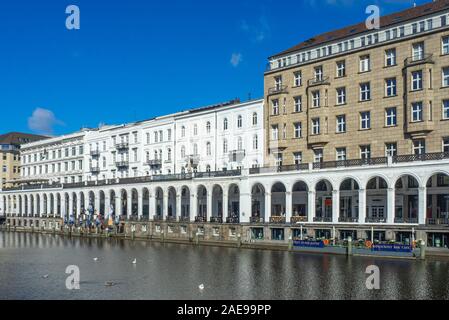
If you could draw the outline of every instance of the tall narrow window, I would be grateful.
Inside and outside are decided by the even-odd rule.
[[[258,116],[256,112],[254,112],[252,118],[252,122],[253,126],[257,125],[258,123]]]
[[[228,120],[226,117],[223,121],[223,129],[224,131],[228,130]]]
[[[442,68],[442,86],[445,87],[449,87],[449,67],[446,67]]]
[[[386,143],[385,146],[385,154],[388,158],[388,156],[392,157],[397,155],[397,143]]]
[[[370,71],[370,57],[369,55],[365,55],[360,57],[360,62],[359,71],[362,72],[366,72]]]
[[[370,83],[368,82],[366,83],[364,83],[360,84],[360,101],[367,101],[371,99],[370,90]]]
[[[424,43],[422,42],[418,43],[416,43],[412,45],[412,57],[413,61],[418,61],[424,59]]]
[[[396,78],[390,78],[385,80],[385,93],[386,97],[390,97],[395,96],[397,95],[397,91]]]
[[[298,71],[294,73],[294,86],[296,86],[297,87],[302,85],[302,75],[301,71]]]
[[[338,61],[336,64],[336,74],[338,78],[340,77],[344,77],[346,74],[345,61]]]
[[[397,111],[395,107],[390,107],[392,108],[387,108],[385,112],[386,122],[386,126],[388,127],[397,125]]]
[[[340,148],[336,148],[336,160],[338,161],[342,161],[346,160],[346,148],[344,147]]]
[[[318,108],[316,107],[320,107],[320,91],[318,90],[312,92],[312,106]]]
[[[396,50],[397,49],[393,48],[385,51],[385,66],[387,67],[396,65]]]
[[[274,99],[273,101],[272,99],[272,115],[279,115],[279,101],[278,99]]]
[[[345,87],[341,87],[336,89],[337,101],[337,105],[342,105],[346,103],[346,89]]]
[[[301,112],[302,110],[302,97],[300,96],[296,96],[298,97],[294,97],[294,111],[297,112]]]
[[[346,120],[345,115],[340,115],[336,117],[336,132],[338,133],[342,133],[346,132]]]
[[[449,36],[444,36],[446,37],[442,37],[442,45],[441,43],[442,49],[442,54],[444,55],[449,54]]]
[[[371,128],[370,117],[370,112],[368,111],[364,112],[361,112],[360,115],[360,129],[364,130],[369,129]]]
[[[241,115],[239,115],[237,119],[237,128],[242,128],[242,124],[243,120]]]
[[[320,120],[319,118],[316,118],[312,119],[312,134],[315,135],[319,135],[320,133]]]
[[[449,119],[449,100],[443,100],[442,107],[442,118],[445,120]]]
[[[296,122],[298,123],[294,123],[294,137],[297,138],[301,138],[302,136],[302,129],[301,122]]]
[[[422,70],[418,70],[411,73],[412,78],[411,89],[413,91],[419,90],[423,89],[423,75]]]
[[[423,139],[418,139],[413,141],[413,154],[416,155],[423,155],[426,153],[425,146],[425,140]]]
[[[363,145],[361,146],[360,147],[360,156],[362,160],[365,160],[370,159],[371,155],[371,150],[370,145]]]
[[[421,102],[414,102],[416,103],[412,103],[411,111],[411,118],[412,122],[416,122],[423,121],[423,103]]]

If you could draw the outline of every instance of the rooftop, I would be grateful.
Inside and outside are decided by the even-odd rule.
[[[11,132],[1,135],[0,136],[0,144],[20,146],[20,145],[45,139],[48,139],[49,137],[38,135],[25,133],[15,132]]]
[[[364,22],[350,26],[337,30],[318,35],[270,57],[270,59],[275,58],[294,52],[315,47],[321,45],[354,36],[368,31]],[[449,9],[449,0],[435,0],[435,1],[419,6],[414,7],[409,9],[381,17],[380,20],[380,28],[388,27],[425,16]]]

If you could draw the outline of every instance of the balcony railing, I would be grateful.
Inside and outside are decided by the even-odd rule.
[[[299,223],[306,222],[308,221],[308,217],[306,216],[292,216],[290,220],[291,223],[294,224]]]
[[[387,157],[380,157],[380,158],[358,159],[348,160],[334,161],[322,162],[318,162],[313,164],[313,169],[320,169],[339,168],[354,167],[359,166],[363,166],[378,165],[387,164]]]
[[[316,78],[308,80],[308,86],[316,86],[324,84],[328,84],[329,82],[330,77],[328,76],[326,77]]]
[[[96,174],[97,174],[101,171],[99,167],[91,167],[90,170],[91,173]]]
[[[331,217],[314,217],[314,222],[332,222],[333,218]]]
[[[188,216],[181,216],[179,220],[181,222],[190,222],[190,217]]]
[[[394,156],[393,158],[393,162],[396,163],[410,162],[423,161],[433,161],[438,160],[449,159],[449,153],[445,152],[441,152],[443,153],[429,153],[418,155],[404,155]]]
[[[421,55],[417,55],[406,58],[404,62],[405,66],[408,67],[425,63],[434,63],[433,58],[433,54],[423,54]]]
[[[166,219],[167,222],[175,222],[177,221],[177,217],[175,216],[167,216]]]
[[[153,215],[153,221],[163,221],[163,216],[159,215]]]
[[[115,144],[115,148],[118,150],[125,150],[129,149],[129,143],[126,142],[123,142]]]
[[[227,217],[226,219],[226,223],[231,224],[236,224],[240,223],[240,221],[238,217]]]
[[[449,219],[447,218],[427,218],[426,221],[427,225],[442,225],[446,226],[449,225]]]
[[[268,89],[268,95],[272,95],[284,93],[287,93],[287,86],[281,85],[279,85]]]
[[[195,222],[200,223],[206,223],[207,221],[206,217],[202,216],[196,216],[195,218]]]
[[[127,161],[120,161],[116,162],[116,167],[119,168],[125,168],[129,167],[129,162]]]
[[[262,217],[261,217],[254,216],[250,217],[250,223],[264,223],[264,218]]]
[[[240,169],[236,169],[236,170],[213,171],[205,172],[198,172],[194,173],[194,177],[197,178],[203,178],[222,177],[226,177],[239,176],[241,175],[241,171]]]
[[[418,224],[418,218],[395,218],[394,221],[396,223],[401,224],[399,223],[410,224]]]
[[[100,151],[98,150],[92,150],[90,153],[90,154],[92,157],[96,157],[100,156]]]
[[[307,163],[303,163],[305,164],[290,165],[280,166],[266,167],[250,168],[249,171],[250,174],[274,173],[280,172],[301,171],[310,169],[309,168],[309,164]]]
[[[387,219],[386,218],[376,217],[367,217],[366,220],[367,223],[386,223],[387,221]]]
[[[152,159],[147,161],[147,165],[148,165],[153,168],[157,168],[162,166],[162,160],[160,159]]]
[[[277,224],[285,224],[286,222],[286,218],[283,216],[271,216],[270,219],[270,223]]]
[[[194,166],[198,166],[198,165],[200,161],[200,156],[198,155],[190,155],[186,156],[185,160],[189,165]]]
[[[223,218],[221,217],[211,217],[210,220],[211,223],[223,223]]]
[[[339,217],[339,222],[342,223],[358,223],[359,220],[358,217]]]

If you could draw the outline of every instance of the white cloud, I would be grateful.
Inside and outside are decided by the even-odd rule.
[[[48,135],[53,135],[54,127],[58,125],[63,125],[64,123],[56,118],[54,114],[51,110],[40,108],[36,108],[33,112],[32,116],[28,118],[28,126],[31,131],[38,133]]]
[[[263,16],[260,16],[257,23],[250,24],[245,20],[243,20],[240,24],[240,29],[244,32],[248,34],[252,42],[261,42],[266,39],[270,35],[271,31],[271,28],[265,16],[261,15]]]
[[[242,54],[240,53],[233,53],[231,57],[231,58],[230,62],[232,66],[237,67],[242,61]]]

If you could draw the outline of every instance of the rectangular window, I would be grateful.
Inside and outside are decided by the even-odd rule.
[[[446,67],[442,68],[442,86],[445,87],[449,87],[449,67]]]
[[[345,61],[338,61],[336,64],[336,73],[338,78],[346,76]]]
[[[442,106],[443,110],[442,111],[442,116],[443,114],[442,118],[445,120],[449,119],[449,100],[443,100],[443,104]]]
[[[371,99],[370,92],[370,83],[368,82],[366,83],[364,83],[360,84],[360,101],[367,101]]]
[[[301,138],[302,136],[302,127],[301,122],[297,123],[294,123],[294,137],[297,138]]]
[[[392,48],[394,49],[389,49],[385,51],[385,66],[387,67],[391,66],[395,66],[396,64],[396,49]]]
[[[397,155],[397,143],[386,143],[385,146],[385,155],[388,157],[392,157]]]
[[[420,71],[416,71],[412,72],[411,77],[412,75],[412,81],[411,86],[412,84],[411,90],[414,91],[423,89],[423,75],[422,70],[418,70]]]
[[[320,133],[320,120],[319,118],[316,118],[312,119],[312,134],[315,135],[319,135]]]
[[[370,71],[370,57],[369,55],[365,55],[360,57],[359,70],[361,72],[366,72]]]
[[[272,128],[272,140],[278,140],[279,137],[278,132],[278,125],[273,125]]]
[[[368,111],[366,112],[361,112],[360,115],[360,129],[365,130],[370,129],[370,112]]]
[[[314,75],[315,81],[322,81],[323,79],[323,70],[322,66],[319,66],[314,68]]]
[[[314,152],[314,163],[322,163],[323,161],[323,149],[315,149]]]
[[[393,108],[387,108],[385,112],[386,122],[386,126],[388,127],[397,125],[397,111],[396,107],[391,107]]]
[[[342,105],[346,103],[346,89],[345,87],[341,87],[336,89],[336,95],[337,105]]]
[[[295,152],[294,154],[293,152],[294,161],[295,165],[298,165],[302,163],[302,152]]]
[[[446,15],[442,15],[444,16],[441,16],[441,24],[442,28],[444,26],[446,26],[447,22],[447,20]]]
[[[296,96],[298,97],[294,97],[294,112],[296,112],[297,113],[302,111],[302,97],[300,96]]]
[[[272,101],[272,115],[279,115],[279,100],[277,99],[273,100]]]
[[[412,117],[411,118],[412,122],[416,122],[423,121],[423,103],[421,102],[414,102],[416,103],[412,103],[411,112]]]
[[[297,87],[302,85],[302,75],[301,71],[299,71],[294,73],[294,86],[296,86]]]
[[[320,91],[316,90],[318,91],[313,91],[312,94],[312,106],[318,108],[316,107],[320,107]]]
[[[445,153],[449,153],[449,137],[445,137],[444,139],[443,137],[442,144],[442,151]]]
[[[442,49],[442,54],[444,55],[449,54],[449,36],[444,36],[446,37],[442,37],[442,45],[441,43]]]
[[[424,59],[424,43],[422,42],[418,43],[416,43],[412,45],[412,57],[413,61],[418,61]]]
[[[396,78],[390,78],[385,80],[385,93],[386,97],[390,97],[395,96],[397,95],[397,91]]]
[[[276,91],[278,91],[282,89],[282,77],[280,76],[278,76],[274,78],[275,82],[275,87]]]
[[[346,132],[346,120],[345,115],[340,115],[336,117],[336,132],[338,133],[342,133]]]
[[[360,156],[362,160],[366,160],[371,158],[371,150],[370,145],[364,145],[360,146]]]
[[[416,155],[424,155],[426,151],[425,150],[425,140],[423,139],[418,139],[413,141],[413,154]]]
[[[342,161],[346,160],[346,148],[342,147],[344,148],[337,148],[336,151],[336,160],[338,161]]]

